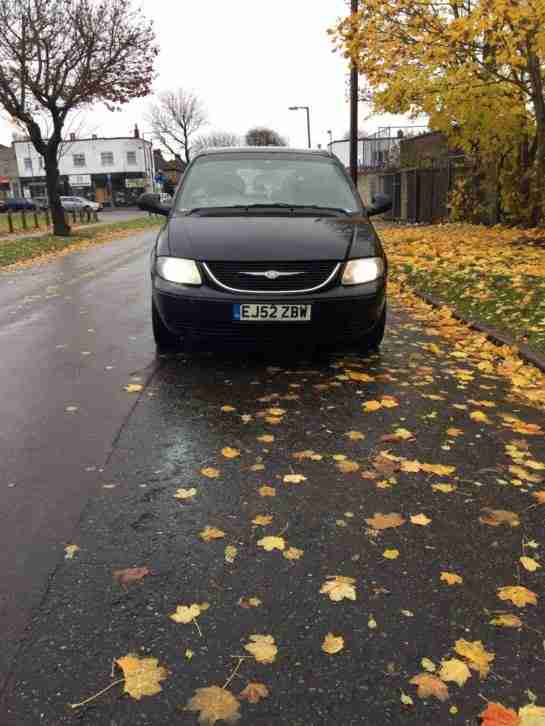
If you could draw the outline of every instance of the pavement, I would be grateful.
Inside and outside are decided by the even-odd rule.
[[[4,692],[1,726],[67,725],[132,726],[197,723],[201,704],[201,724],[237,723],[255,726],[341,724],[475,724],[489,701],[516,710],[530,704],[543,705],[543,516],[539,495],[545,459],[543,410],[518,394],[509,381],[442,339],[428,323],[394,300],[382,351],[364,358],[349,350],[155,356],[149,322],[147,259],[153,232],[111,245],[75,253],[50,264],[0,276],[1,401],[2,515],[0,531]],[[122,677],[113,662],[129,654],[158,660],[160,691],[142,698],[127,679],[79,708],[72,708]],[[174,622],[170,616],[181,606],[199,605],[187,622]],[[322,649],[327,634],[342,638],[331,655]],[[262,700],[241,695],[249,683],[259,683]],[[255,635],[268,636],[257,649],[248,646]],[[123,389],[129,382],[143,387],[132,394]]]

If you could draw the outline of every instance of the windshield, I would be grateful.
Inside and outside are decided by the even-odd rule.
[[[176,210],[183,211],[205,207],[223,207],[255,205],[303,205],[346,210],[348,212],[359,212],[361,208],[343,172],[333,160],[320,156],[270,155],[251,153],[203,157],[195,162],[188,171],[176,200]]]

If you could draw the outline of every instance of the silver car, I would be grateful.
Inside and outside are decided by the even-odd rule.
[[[98,211],[102,208],[100,204],[91,200],[76,196],[61,196],[60,199],[63,208],[68,211],[77,211],[81,210],[88,211]]]

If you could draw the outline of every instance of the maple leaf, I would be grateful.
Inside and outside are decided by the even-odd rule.
[[[142,391],[144,387],[142,384],[138,384],[132,383],[134,384],[128,384],[124,386],[124,390],[129,393],[137,393]]]
[[[394,560],[398,558],[399,556],[399,550],[395,549],[386,549],[383,553],[383,557],[390,560]]]
[[[445,582],[449,585],[462,584],[464,579],[459,575],[454,573],[446,572],[441,572],[440,580]]]
[[[224,558],[226,563],[231,564],[233,563],[236,557],[238,552],[237,548],[231,545],[226,545],[224,552]]]
[[[506,586],[498,589],[498,597],[502,600],[508,600],[520,608],[524,607],[528,604],[537,605],[537,594],[522,586]]]
[[[204,688],[196,689],[195,693],[186,706],[186,710],[194,712],[200,711],[199,720],[200,726],[213,726],[218,721],[222,720],[230,724],[236,723],[240,718],[240,704],[237,698],[229,691],[219,686],[214,685]]]
[[[448,688],[444,682],[439,678],[428,673],[422,673],[412,678],[409,682],[417,686],[417,695],[422,699],[433,696],[442,702],[449,698],[449,693]]]
[[[399,514],[395,513],[383,514],[377,511],[372,518],[365,519],[366,523],[374,529],[379,530],[398,527],[404,524],[406,520]]]
[[[481,523],[496,527],[504,524],[512,527],[516,527],[520,525],[520,520],[518,514],[505,510],[495,510],[488,508],[483,508],[482,512],[484,513],[478,518]]]
[[[260,526],[266,526],[270,524],[274,518],[270,515],[257,515],[252,521],[253,524]]]
[[[502,627],[507,627],[518,628],[522,627],[523,623],[521,619],[517,616],[513,614],[500,614],[489,621],[490,624],[496,625]]]
[[[456,682],[460,687],[464,685],[466,681],[470,678],[471,673],[465,662],[455,658],[447,660],[442,660],[439,676],[445,682]]]
[[[74,544],[70,544],[72,545],[68,545],[64,548],[65,552],[65,559],[73,559],[76,554],[80,549],[79,546],[78,546]]]
[[[195,488],[186,489],[180,488],[175,491],[174,497],[181,500],[192,499],[197,493],[197,489]]]
[[[329,576],[327,582],[323,584],[320,590],[320,593],[327,594],[332,601],[338,602],[344,599],[356,600],[355,578],[340,576]]]
[[[201,474],[206,477],[211,478],[217,478],[220,476],[220,472],[218,469],[211,467],[206,467],[201,469]]]
[[[545,726],[545,708],[537,706],[534,704],[530,704],[519,709],[520,726]]]
[[[421,514],[411,516],[410,519],[411,523],[421,526],[425,526],[429,525],[432,520],[422,513],[419,513]]]
[[[345,433],[345,435],[351,440],[355,441],[359,440],[363,440],[365,438],[365,434],[359,431],[352,430]]]
[[[251,643],[244,645],[245,650],[251,653],[258,662],[267,664],[274,662],[278,651],[274,638],[269,635],[251,635],[250,638]]]
[[[113,577],[119,584],[125,587],[141,580],[146,576],[152,574],[148,567],[136,567],[134,568],[130,568],[113,571]]]
[[[275,439],[274,435],[270,434],[264,434],[262,435],[257,437],[257,441],[261,442],[262,443],[273,443]]]
[[[490,670],[489,664],[494,660],[495,655],[486,651],[481,641],[468,641],[461,639],[456,641],[454,650],[468,661],[470,668],[479,672],[481,679],[486,677]]]
[[[200,615],[202,611],[208,609],[208,604],[203,604],[205,605],[193,604],[189,606],[178,605],[175,612],[169,615],[170,619],[177,623],[187,624],[191,622]]]
[[[451,484],[446,484],[436,483],[438,484],[434,484],[430,487],[435,491],[438,491],[444,493],[450,493],[456,490],[456,486],[455,486]]]
[[[240,456],[240,450],[230,447],[225,447],[223,448],[222,448],[221,452],[224,457],[228,459],[236,458]]]
[[[378,410],[383,407],[382,406],[382,405],[379,401],[373,400],[366,402],[362,404],[362,408],[367,412],[373,412]]]
[[[342,460],[337,462],[336,463],[336,467],[343,473],[352,473],[359,470],[360,466],[358,463],[350,460]]]
[[[204,541],[208,542],[215,539],[219,539],[225,537],[225,532],[219,529],[214,527],[206,526],[205,528],[199,535]]]
[[[293,547],[289,547],[289,549],[283,552],[283,557],[289,560],[297,560],[301,558],[304,553],[304,551],[300,549]]]
[[[336,636],[332,633],[328,633],[325,637],[322,646],[322,651],[330,655],[336,654],[341,651],[344,647],[344,638],[341,636]]]
[[[533,572],[540,568],[541,568],[541,564],[532,558],[525,556],[521,556],[519,559],[524,568],[528,571]]]
[[[264,497],[269,496],[267,497],[272,497],[276,496],[276,489],[267,485],[264,485],[259,488],[259,492],[260,496]]]
[[[116,662],[123,672],[124,678],[124,692],[127,693],[136,700],[140,700],[144,696],[150,696],[155,695],[162,690],[160,683],[162,680],[166,679],[169,674],[168,670],[162,666],[158,666],[158,659],[151,657],[140,658],[137,654],[129,654],[116,660]]]
[[[268,688],[263,684],[254,682],[250,682],[238,696],[239,699],[248,701],[250,703],[255,704],[264,698],[266,698],[269,694]]]
[[[263,603],[259,598],[253,597],[247,598],[241,597],[238,602],[238,603],[242,608],[247,609],[251,607],[258,607]]]
[[[276,536],[268,536],[261,539],[257,542],[258,545],[267,551],[271,551],[275,549],[281,550],[285,550],[285,541],[282,537]]]
[[[301,483],[307,480],[307,479],[304,475],[298,474],[288,474],[283,477],[283,482],[286,483],[294,483],[296,484]]]
[[[520,726],[520,720],[516,712],[503,706],[501,703],[489,702],[485,710],[479,715],[482,720],[482,726]]]

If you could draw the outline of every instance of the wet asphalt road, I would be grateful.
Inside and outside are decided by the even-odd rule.
[[[8,352],[3,394],[2,439],[8,477],[3,485],[2,566],[3,617],[13,643],[31,606],[35,607],[5,700],[2,726],[78,724],[108,726],[196,724],[198,714],[183,710],[196,689],[226,683],[252,634],[272,635],[279,652],[271,665],[245,659],[228,687],[237,695],[251,681],[266,684],[270,695],[257,704],[240,703],[241,723],[254,726],[344,724],[476,724],[487,699],[518,709],[533,696],[543,706],[543,574],[522,569],[518,558],[524,553],[539,562],[544,544],[543,513],[532,494],[544,484],[524,481],[513,486],[505,445],[515,446],[524,461],[545,462],[543,436],[514,432],[500,415],[515,415],[528,424],[543,424],[543,413],[513,396],[507,382],[451,355],[453,350],[443,342],[444,356],[431,353],[425,325],[395,306],[381,353],[362,359],[347,351],[318,357],[291,350],[289,355],[198,354],[155,359],[148,324],[145,271],[150,235],[71,256],[51,265],[0,278],[1,349]],[[460,658],[453,649],[458,640],[479,641],[494,658],[491,673],[480,677],[474,669],[463,687],[449,681],[449,700],[419,699],[410,679],[423,671],[421,658],[429,658],[439,671],[442,659]],[[118,685],[77,712],[67,708],[110,684],[112,661],[129,653],[155,657],[169,672],[159,694],[134,701]],[[354,579],[355,597],[335,602],[319,590],[333,574]],[[524,585],[537,595],[539,603],[521,608],[497,598],[498,587]],[[209,602],[195,624],[177,624],[168,618],[178,605]],[[492,527],[479,521],[485,507],[517,513],[520,525]],[[124,588],[115,582],[112,571],[137,566],[151,569],[142,581]],[[267,535],[282,537],[284,547],[302,550],[300,559],[288,560],[280,550],[266,551],[258,542]],[[402,526],[378,530],[366,522],[378,512],[402,515]],[[499,628],[489,623],[496,611],[519,615],[523,628]],[[328,632],[344,637],[344,649],[332,656],[320,650]],[[147,386],[138,397],[122,391],[134,374]],[[207,525],[221,530],[225,537],[205,543],[199,535]],[[179,488],[196,488],[195,497],[181,502],[173,496]],[[402,461],[455,468],[414,471]],[[413,434],[398,441],[382,439],[400,427]],[[73,560],[63,560],[63,547],[70,543],[80,547]],[[458,574],[462,582],[450,586],[440,579],[443,572]],[[234,563],[224,561],[226,544],[238,548]],[[222,447],[236,448],[241,455],[230,460],[221,454]],[[240,598],[259,598],[259,607],[241,607]],[[365,401],[383,401],[379,410],[362,411]],[[297,458],[292,455],[307,449],[323,458]],[[469,418],[475,409],[486,413],[488,423]],[[288,474],[303,474],[305,481],[284,483]],[[251,522],[258,515],[271,515],[270,525]],[[220,471],[215,479],[200,473],[205,466]],[[262,486],[274,488],[275,496],[261,496]],[[80,407],[71,415],[64,410],[70,403]],[[368,380],[350,380],[348,370]],[[383,555],[397,549],[395,560]],[[538,479],[542,470],[527,470]]]

